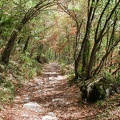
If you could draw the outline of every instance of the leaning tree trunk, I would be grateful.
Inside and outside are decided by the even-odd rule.
[[[21,31],[26,23],[30,20],[35,17],[35,16],[38,12],[39,11],[42,9],[42,10],[46,10],[45,9],[52,6],[54,2],[52,0],[48,2],[45,2],[48,0],[43,0],[45,1],[41,1],[37,4],[36,5],[35,7],[29,9],[27,13],[26,13],[24,17],[18,26],[12,33],[8,42],[2,54],[2,58],[1,59],[3,64],[4,64],[8,65],[9,61],[9,58],[12,51],[14,47],[14,45],[16,41],[18,35]]]
[[[16,28],[18,29],[13,31],[9,40],[2,54],[2,60],[1,58],[2,62],[2,63],[6,64],[7,66],[9,62],[9,58],[13,48],[14,48],[14,45],[19,32],[22,30],[23,26],[23,25],[20,24],[18,28]]]
[[[33,14],[36,14],[34,12],[36,11],[33,10],[29,10],[25,15],[24,17],[18,26],[19,27],[16,27],[12,33],[8,42],[2,54],[2,55],[1,59],[3,64],[8,65],[9,61],[9,58],[11,53],[13,49],[18,35],[21,31],[26,23],[31,19],[31,18],[30,14],[31,15],[30,11],[33,11]]]

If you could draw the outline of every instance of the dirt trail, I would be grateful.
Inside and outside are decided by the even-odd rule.
[[[46,64],[43,69],[43,72],[41,76],[33,79],[31,80],[27,83],[24,86],[18,93],[15,98],[13,105],[10,107],[5,108],[1,113],[3,120],[60,120],[58,119],[62,120],[66,119],[70,120],[66,113],[64,113],[68,110],[68,106],[70,107],[71,102],[71,98],[74,96],[71,96],[68,90],[67,79],[66,81],[67,76],[65,76],[61,75],[61,72],[59,64],[55,63],[49,63],[51,64]]]
[[[17,94],[15,98],[14,102],[11,107],[8,107],[1,111],[0,116],[2,116],[1,120],[94,120],[90,117],[86,116],[91,116],[97,113],[99,111],[98,110],[94,105],[90,105],[80,104],[78,97],[79,90],[76,86],[68,87],[67,80],[67,76],[61,75],[61,70],[59,64],[55,63],[49,63],[51,64],[47,64],[44,66],[42,75],[31,80],[27,83],[24,86]],[[93,119],[96,120],[98,119]]]

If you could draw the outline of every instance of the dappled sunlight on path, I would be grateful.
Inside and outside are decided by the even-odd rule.
[[[70,94],[68,90],[67,92],[68,87],[67,86],[67,76],[65,75],[61,75],[60,65],[57,63],[49,63],[44,66],[42,75],[31,80],[27,83],[25,84],[23,88],[19,90],[15,98],[13,105],[10,107],[5,108],[2,112],[1,111],[4,120],[56,120],[61,119],[62,115],[67,109],[67,108],[70,104],[71,95]]]
[[[93,103],[92,105],[82,104],[79,100],[79,89],[74,85],[70,87],[68,87],[67,78],[67,76],[61,74],[61,69],[59,64],[57,63],[49,63],[44,66],[42,75],[33,79],[31,79],[27,84],[26,82],[22,89],[20,89],[15,97],[14,102],[11,106],[12,107],[7,107],[2,111],[1,111],[0,115],[2,115],[3,120],[91,120],[93,115],[100,111]]]

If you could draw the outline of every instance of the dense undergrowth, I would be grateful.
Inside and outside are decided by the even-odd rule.
[[[9,65],[5,65],[1,63],[0,66],[0,103],[8,104],[9,102],[9,104],[13,101],[14,97],[17,92],[24,84],[26,82],[33,78],[33,77],[40,76],[42,72],[42,67],[46,61],[43,61],[42,65],[38,60],[37,60],[34,58],[30,58],[29,55],[25,54],[21,54],[18,60],[14,59],[10,60]],[[59,62],[59,63],[61,67],[61,74],[68,75],[70,80],[72,75],[73,76],[74,76],[74,72],[73,69],[74,69],[73,65],[66,65],[65,62]]]
[[[42,70],[42,65],[35,60],[26,56],[27,55],[22,54],[20,58],[19,62],[13,61],[11,60],[8,66],[6,66],[2,64],[0,64],[0,103],[11,103],[14,98],[15,95],[18,89],[20,89],[24,83],[30,79],[31,79],[36,76],[40,75]]]

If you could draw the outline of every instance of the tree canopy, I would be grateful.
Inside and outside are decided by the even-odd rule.
[[[68,64],[74,67],[71,74],[73,75],[74,82],[76,82],[83,93],[83,98],[88,99],[92,96],[88,97],[90,93],[88,89],[91,87],[97,91],[101,95],[96,99],[102,98],[103,94],[99,92],[102,83],[104,93],[110,84],[106,86],[104,82],[100,83],[103,81],[110,83],[115,83],[119,82],[120,76],[120,12],[120,0],[62,0],[9,0],[9,5],[7,0],[1,0],[0,3],[0,59],[1,69],[5,67],[4,71],[11,68],[12,65],[15,65],[14,69],[27,78],[27,77],[32,75],[38,73],[40,68],[38,64],[42,64],[49,61],[57,61],[61,63]],[[24,73],[27,69],[28,73]]]

